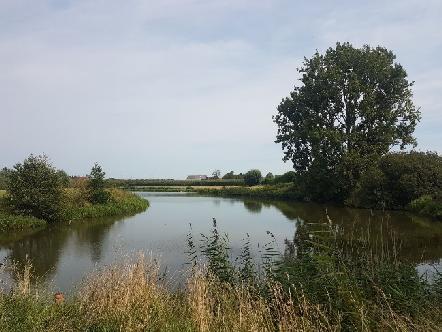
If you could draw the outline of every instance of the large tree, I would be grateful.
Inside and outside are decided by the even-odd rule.
[[[407,73],[401,65],[395,62],[395,55],[390,51],[382,47],[371,48],[370,46],[355,48],[349,43],[337,43],[335,48],[330,48],[323,54],[316,52],[311,59],[305,59],[302,67],[298,70],[301,74],[301,85],[295,88],[279,105],[274,120],[278,127],[276,142],[282,144],[285,161],[292,161],[295,170],[312,192],[312,198],[342,200],[357,180],[367,163],[376,160],[396,144],[402,149],[409,145],[416,145],[416,140],[412,135],[416,125],[420,118],[420,111],[413,105],[411,88],[413,84],[407,78]]]

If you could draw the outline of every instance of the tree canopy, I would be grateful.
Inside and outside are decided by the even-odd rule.
[[[105,190],[105,172],[102,170],[101,166],[95,163],[91,170],[91,172],[88,176],[89,182],[88,180],[89,198],[90,202],[94,204],[104,204],[108,202],[110,198],[110,194]]]
[[[244,183],[247,185],[251,186],[259,184],[261,182],[262,176],[260,171],[256,169],[253,169],[249,171],[244,175]]]
[[[416,146],[416,141],[412,134],[420,118],[420,113],[413,103],[411,86],[414,84],[408,80],[406,71],[401,65],[395,62],[396,56],[386,48],[365,46],[361,48],[355,48],[349,43],[337,43],[335,48],[330,48],[323,54],[316,52],[311,59],[305,59],[302,67],[298,70],[301,74],[301,85],[296,87],[279,105],[274,120],[278,128],[276,142],[281,143],[284,154],[284,161],[292,161],[295,171],[304,177],[307,186],[316,184],[312,191],[313,198],[326,200],[338,197],[341,201],[357,180],[368,161],[377,160],[395,145],[402,149],[409,145]]]
[[[16,213],[29,215],[52,222],[60,219],[62,194],[62,184],[56,169],[51,164],[46,156],[37,156],[31,155],[21,163],[16,164],[8,173],[8,183],[7,187],[8,195],[8,199],[11,207]]]

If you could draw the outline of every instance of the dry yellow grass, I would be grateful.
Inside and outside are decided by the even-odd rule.
[[[30,267],[20,274],[15,291],[10,295],[0,292],[0,323],[8,327],[7,331],[26,330],[22,322],[16,326],[19,319],[9,319],[11,310],[21,312],[33,331],[74,331],[83,330],[106,331],[298,331],[341,331],[340,314],[333,316],[323,307],[310,303],[301,291],[288,295],[277,282],[269,286],[270,296],[264,297],[257,292],[255,286],[243,283],[230,284],[222,283],[202,268],[193,270],[184,289],[172,291],[164,284],[159,275],[159,266],[156,260],[149,256],[140,255],[134,259],[128,258],[125,263],[112,265],[93,274],[84,281],[74,296],[61,305],[50,302],[41,302],[41,294],[31,291],[30,276]],[[437,330],[437,326],[420,322],[418,327],[407,318],[390,309],[387,298],[385,308],[379,316],[377,325],[381,330],[400,331]],[[355,329],[359,331],[371,331],[373,326],[366,314],[367,309],[365,302],[354,304],[360,324]]]
[[[102,321],[112,321],[119,326],[120,331],[140,331],[160,322],[166,325],[167,321],[163,314],[167,312],[166,307],[171,305],[171,298],[168,292],[158,281],[159,266],[154,260],[146,258],[141,254],[138,259],[129,263],[114,265],[88,278],[80,289],[78,299],[80,310],[86,314],[87,319],[86,326],[98,324]]]

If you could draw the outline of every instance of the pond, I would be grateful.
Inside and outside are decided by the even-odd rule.
[[[199,196],[191,193],[137,193],[150,201],[149,210],[131,217],[81,221],[66,225],[56,225],[20,239],[3,239],[0,243],[0,262],[16,262],[20,267],[28,260],[32,263],[34,274],[39,280],[48,283],[52,288],[68,291],[86,275],[98,267],[108,264],[125,255],[141,251],[150,254],[159,259],[163,271],[173,280],[180,280],[187,261],[187,235],[191,232],[196,243],[201,241],[201,233],[208,234],[212,228],[212,218],[216,218],[219,231],[228,234],[233,257],[238,255],[248,236],[253,254],[259,260],[263,246],[273,240],[271,234],[278,249],[283,253],[286,239],[292,240],[300,223],[327,222],[328,218],[334,223],[340,225],[349,233],[358,233],[378,242],[387,244],[396,238],[398,255],[416,264],[418,270],[422,273],[431,271],[434,264],[440,268],[442,264],[442,223],[429,220],[402,212],[377,212],[305,203],[297,203],[281,201],[266,201]],[[0,275],[1,281],[7,285],[15,277],[4,271]]]

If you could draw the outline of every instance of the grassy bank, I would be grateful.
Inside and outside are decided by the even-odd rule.
[[[135,194],[123,190],[115,189],[109,189],[111,200],[105,204],[91,204],[84,200],[80,200],[81,193],[80,193],[74,189],[70,189],[66,191],[67,201],[64,213],[64,220],[74,220],[105,217],[133,215],[134,214],[139,213],[147,209],[149,205],[148,201]]]
[[[47,225],[46,221],[32,217],[28,216],[14,215],[10,213],[4,211],[0,211],[0,233],[5,232],[12,231],[17,232],[29,230],[34,230],[43,228]]]
[[[369,331],[376,330],[407,331],[437,331],[442,323],[442,281],[439,275],[432,284],[419,276],[413,266],[400,262],[384,248],[380,252],[362,239],[343,242],[333,230],[307,228],[313,226],[301,225],[298,235],[276,259],[264,261],[261,271],[253,266],[245,243],[240,261],[235,263],[229,256],[228,244],[215,228],[211,234],[206,236],[200,251],[208,263],[201,265],[198,260],[188,271],[186,284],[179,289],[169,287],[156,260],[141,255],[104,268],[87,277],[74,293],[67,296],[64,304],[55,304],[52,293],[32,286],[29,277],[32,270],[29,266],[16,277],[18,281],[12,292],[0,292],[0,325],[3,331],[229,331]],[[276,254],[270,246],[266,246],[264,258]],[[190,236],[189,254],[195,256],[193,243]]]
[[[18,215],[12,214],[9,210],[5,201],[6,191],[0,189],[0,233],[13,232],[20,232],[29,231],[31,232],[45,227],[47,223],[43,220],[34,217],[28,216]]]
[[[74,220],[115,216],[123,216],[132,215],[146,210],[149,204],[148,201],[135,194],[117,189],[109,189],[111,200],[105,204],[90,204],[84,197],[84,193],[77,189],[70,188],[65,189],[63,203],[62,220]],[[41,229],[47,225],[47,221],[28,216],[16,215],[9,210],[5,201],[6,197],[6,192],[0,192],[0,233],[8,233],[7,236],[11,236],[11,232],[29,232]]]

